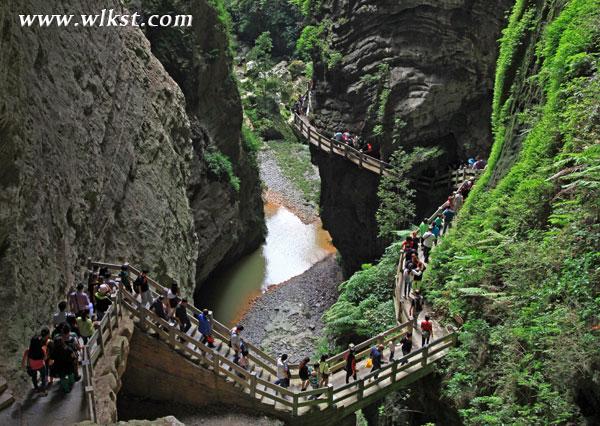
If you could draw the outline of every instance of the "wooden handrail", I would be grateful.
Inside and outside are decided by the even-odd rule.
[[[95,420],[95,402],[91,380],[93,373],[93,367],[104,351],[103,340],[110,338],[112,328],[118,324],[118,317],[125,309],[139,319],[139,324],[142,329],[151,330],[172,349],[200,360],[205,367],[212,368],[215,375],[231,380],[239,386],[242,391],[256,398],[266,398],[276,403],[277,409],[282,409],[294,416],[301,416],[307,411],[299,412],[300,408],[322,405],[332,407],[356,395],[358,400],[349,405],[355,404],[361,400],[365,392],[384,380],[390,378],[393,384],[400,374],[413,374],[409,369],[417,365],[424,366],[440,358],[439,354],[455,344],[455,335],[451,333],[431,342],[429,346],[417,350],[384,366],[376,372],[370,372],[355,382],[335,388],[331,385],[327,387],[302,392],[284,388],[257,376],[255,372],[244,369],[225,356],[203,344],[197,339],[179,330],[177,326],[165,321],[138,301],[136,297],[128,292],[121,286],[118,291],[116,300],[109,309],[85,347],[84,360],[88,359],[89,363],[85,362],[84,381],[89,383],[86,387],[86,393],[90,406],[90,419]],[[403,333],[411,323],[407,321],[355,346],[357,353],[357,361],[367,356],[372,344],[382,339],[388,339]],[[329,358],[332,374],[343,368],[343,363],[335,364],[343,359],[346,350]],[[259,357],[250,360],[265,371],[274,371],[275,364],[269,364]],[[120,265],[95,262],[93,264],[120,270]],[[153,287],[164,292],[164,287],[158,285]],[[130,270],[135,274],[138,270],[130,266]],[[314,399],[307,399],[319,395]],[[375,392],[383,390],[378,388]],[[378,374],[378,379],[373,378]]]
[[[388,174],[391,167],[389,163],[375,158],[347,144],[336,141],[335,139],[329,138],[323,135],[303,117],[294,112],[294,118],[293,122],[296,129],[303,137],[306,137],[310,144],[317,146],[322,151],[335,154],[345,158],[362,168],[377,174],[382,175]]]

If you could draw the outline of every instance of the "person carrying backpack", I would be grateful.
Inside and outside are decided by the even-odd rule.
[[[143,306],[147,307],[148,305],[152,304],[152,297],[147,276],[148,270],[144,269],[140,275],[136,279],[133,286],[136,294],[140,294],[141,298],[141,302]]]
[[[202,313],[197,315],[198,323],[198,330],[202,336],[201,343],[206,344],[210,349],[215,347],[214,343],[214,339],[212,335],[212,326],[210,317],[208,309],[204,309]]]
[[[425,315],[425,320],[421,322],[422,340],[422,347],[423,347],[429,344],[430,340],[433,336],[433,325],[428,315]]]
[[[383,357],[384,345],[380,344],[375,346],[371,349],[370,357],[372,361],[372,365],[371,372],[377,371],[381,369],[383,362]],[[374,374],[374,379],[378,379],[378,373]]]
[[[322,355],[320,359],[319,367],[320,379],[320,387],[324,387],[328,386],[329,381],[329,377],[331,373],[330,367],[328,362],[327,361],[328,355]]]
[[[130,264],[126,263],[121,266],[121,269],[118,275],[121,281],[123,288],[130,293],[132,293],[133,292],[129,276],[129,265]]]
[[[277,360],[277,374],[276,372],[277,379],[274,384],[284,388],[288,388],[290,384],[290,378],[291,376],[289,366],[287,359],[288,359],[288,354],[282,354]]]
[[[27,373],[31,378],[34,389],[35,392],[43,394],[45,397],[47,394],[47,378],[46,361],[47,355],[44,349],[43,341],[41,335],[36,335],[30,339],[29,347],[24,351],[22,359],[22,368],[26,369]],[[41,381],[41,388],[38,382],[38,374]]]
[[[356,363],[356,358],[355,353],[354,344],[350,343],[348,350],[344,357],[346,362],[345,367],[346,375],[346,379],[345,381],[347,385],[351,376],[355,382],[357,380]]]
[[[408,332],[400,341],[402,353],[404,357],[409,354],[412,350],[412,333]],[[403,365],[408,363],[407,359],[403,360],[401,364]]]
[[[414,296],[411,302],[411,306],[409,311],[409,315],[413,321],[413,327],[416,328],[418,324],[418,318],[420,313],[423,309],[423,299],[419,289],[414,290]]]
[[[425,264],[429,262],[429,256],[430,252],[434,245],[436,238],[433,232],[434,226],[429,226],[427,231],[423,234],[422,239],[422,244]]]
[[[231,329],[229,345],[233,349],[234,353],[233,360],[234,363],[238,364],[240,355],[242,348],[242,340],[240,336],[241,332],[245,329],[242,325],[237,325]]]

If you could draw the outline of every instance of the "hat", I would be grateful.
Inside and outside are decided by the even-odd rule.
[[[106,284],[101,284],[99,288],[99,292],[105,294],[111,291],[108,285]]]
[[[353,343],[350,343],[348,348],[351,350],[353,350],[355,346]]]

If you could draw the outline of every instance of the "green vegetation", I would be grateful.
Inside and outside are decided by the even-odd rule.
[[[592,330],[600,310],[600,115],[598,108],[600,85],[598,77],[600,36],[600,0],[570,0],[546,27],[537,3],[518,0],[502,39],[495,88],[493,122],[495,142],[487,171],[476,186],[459,217],[457,226],[433,253],[431,267],[423,282],[438,311],[465,320],[460,339],[461,344],[450,356],[444,393],[455,402],[466,424],[549,424],[580,423],[584,420],[576,402],[578,387],[598,383],[592,365],[600,360],[600,338]],[[524,135],[517,158],[511,159],[503,148],[514,144],[519,135]],[[530,67],[529,51],[538,67]],[[542,93],[540,98],[530,98],[528,93]],[[530,36],[535,44],[524,46]]]
[[[239,177],[236,176],[234,172],[231,160],[224,154],[218,151],[212,151],[206,153],[204,157],[208,167],[209,172],[219,179],[227,179],[234,191],[239,192],[241,183]]]
[[[364,265],[363,270],[356,273],[347,281],[341,284],[339,288],[340,294],[338,301],[325,313],[324,318],[327,334],[338,343],[339,348],[346,347],[349,342],[358,342],[382,332],[393,326],[395,322],[395,315],[393,297],[396,269],[401,250],[401,244],[397,243],[389,246],[378,265]]]
[[[305,199],[316,207],[319,203],[320,191],[320,181],[311,162],[310,151],[308,145],[299,143],[294,134],[292,132],[286,134],[284,139],[275,141],[268,142],[267,146],[271,149],[275,156],[278,165],[282,172],[302,193]]]
[[[271,0],[267,1],[245,0],[225,0],[229,11],[233,18],[233,31],[241,42],[250,45],[254,44],[257,38],[266,31],[271,33],[273,44],[273,54],[277,57],[288,57],[293,54],[297,38],[301,30],[304,19],[302,10],[305,6],[296,0]]]
[[[407,228],[415,214],[415,206],[414,199],[415,191],[408,176],[409,173],[415,164],[426,161],[438,155],[440,151],[437,149],[429,150],[421,148],[417,148],[408,154],[402,150],[395,151],[390,160],[391,165],[394,172],[382,178],[378,190],[378,197],[380,201],[380,205],[376,214],[376,218],[379,229],[379,236],[388,240],[397,235],[398,230]]]

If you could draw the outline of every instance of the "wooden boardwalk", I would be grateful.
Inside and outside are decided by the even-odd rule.
[[[231,350],[228,345],[229,329],[213,319],[213,330],[216,348],[211,349],[201,343],[195,316],[201,312],[192,306],[188,306],[192,327],[187,333],[182,333],[177,326],[161,319],[141,304],[137,297],[120,288],[115,297],[115,301],[101,325],[86,347],[86,367],[84,379],[93,375],[93,367],[103,354],[104,345],[111,336],[111,330],[118,325],[119,317],[125,312],[134,316],[138,329],[155,337],[181,355],[183,362],[192,362],[199,368],[210,370],[219,379],[236,388],[242,398],[250,399],[258,412],[279,418],[290,424],[317,424],[329,421],[337,421],[382,398],[391,391],[404,387],[432,371],[436,362],[441,359],[456,342],[456,334],[446,330],[427,346],[417,349],[402,359],[399,346],[394,361],[386,362],[378,372],[370,372],[365,365],[372,346],[402,337],[409,329],[411,324],[407,322],[398,325],[377,336],[356,345],[358,380],[345,384],[344,351],[328,359],[332,373],[328,387],[301,392],[297,366],[291,364],[292,378],[291,388],[285,389],[275,385],[276,359],[249,342],[245,342],[250,352],[248,369],[244,369],[233,362]],[[85,389],[89,399],[90,419],[95,420],[94,390],[90,383]],[[149,279],[154,298],[168,290],[153,280]],[[92,265],[109,267],[116,274],[120,269],[120,265],[96,262]],[[133,278],[140,273],[135,267],[129,266]],[[387,348],[384,354],[385,361],[390,360]]]
[[[294,113],[293,128],[305,139],[320,150],[326,153],[342,157],[358,166],[358,167],[381,176],[385,176],[393,173],[392,166],[386,162],[371,156],[347,144],[323,135],[311,124],[306,116]],[[429,177],[421,176],[416,183],[418,186],[426,189],[441,186],[446,186],[450,189],[457,189],[461,183],[470,178],[476,178],[481,174],[480,170],[461,168],[462,169],[447,171],[449,172],[433,177]]]

